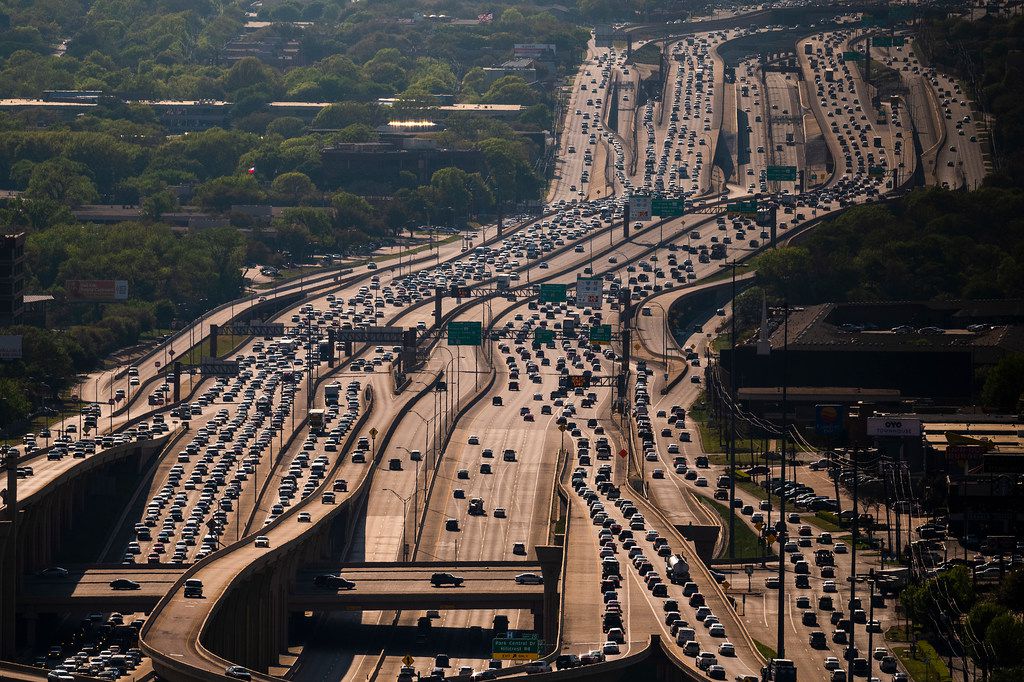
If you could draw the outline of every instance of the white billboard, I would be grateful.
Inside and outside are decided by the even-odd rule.
[[[599,278],[585,278],[581,277],[577,279],[576,288],[576,303],[577,307],[583,307],[598,308],[602,307],[603,295],[603,279]]]
[[[23,339],[23,335],[0,335],[0,360],[13,360],[22,358]]]
[[[867,417],[866,432],[868,436],[885,437],[919,437],[921,433],[921,420],[917,418],[906,418],[894,416],[886,417]]]
[[[629,201],[630,215],[630,219],[634,221],[646,221],[651,219],[652,207],[651,197],[643,195],[631,195]]]

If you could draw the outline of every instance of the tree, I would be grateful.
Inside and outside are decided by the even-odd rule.
[[[757,280],[777,294],[793,303],[806,301],[809,293],[808,276],[812,269],[811,257],[807,249],[802,247],[786,247],[765,252],[756,258],[754,265],[757,275]]]
[[[268,124],[266,130],[268,134],[277,134],[287,139],[301,136],[305,131],[305,124],[301,118],[295,117],[288,116],[276,118]]]
[[[431,178],[431,186],[438,192],[439,208],[444,212],[449,207],[454,211],[454,215],[466,215],[473,197],[468,187],[469,174],[459,168],[449,167],[436,170]],[[442,214],[442,220],[449,217]]]
[[[1024,625],[1015,614],[1005,613],[992,619],[985,633],[985,640],[991,651],[996,663],[1002,666],[1016,666],[1024,662]]]
[[[380,123],[378,107],[356,102],[342,102],[327,106],[319,111],[313,122],[313,127],[323,129],[342,129],[354,124],[363,124],[371,127]]]
[[[10,425],[17,423],[27,417],[31,409],[31,402],[27,396],[23,383],[11,378],[0,378],[0,423]]]
[[[373,210],[370,204],[363,198],[349,192],[338,192],[331,196],[331,204],[335,212],[335,225],[339,227],[364,229],[370,224]]]
[[[169,191],[164,190],[146,197],[142,203],[143,214],[148,218],[155,221],[159,220],[164,213],[172,210],[176,207],[177,203],[175,195]]]
[[[249,175],[232,175],[219,177],[205,183],[198,188],[196,193],[201,206],[206,209],[225,213],[232,205],[243,204],[258,204],[266,201],[266,194],[253,177]]]
[[[994,618],[1005,614],[1009,611],[1004,605],[991,601],[983,601],[973,606],[967,615],[966,624],[968,633],[973,633],[974,637],[983,638],[989,626]]]
[[[989,369],[986,374],[981,394],[983,405],[1002,412],[1012,412],[1016,410],[1019,402],[1024,394],[1024,353],[1016,353],[1005,356],[994,366]],[[1024,599],[1019,610],[1024,610]]]
[[[269,67],[255,57],[246,57],[234,63],[222,79],[222,84],[226,92],[233,95],[241,90],[249,88],[255,88],[269,93],[275,90],[278,79],[277,74]]]
[[[497,79],[481,97],[481,102],[496,104],[516,104],[527,106],[535,104],[538,98],[537,94],[521,76],[510,75]]]
[[[277,175],[272,184],[272,191],[274,195],[291,204],[299,204],[303,200],[314,195],[317,188],[306,174],[299,172],[288,172]]]
[[[32,170],[25,196],[34,199],[47,199],[73,207],[98,201],[98,194],[85,166],[63,157],[57,157],[35,165]]]

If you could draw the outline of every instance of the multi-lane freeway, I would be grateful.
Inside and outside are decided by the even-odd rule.
[[[821,458],[809,447],[797,453],[797,475],[773,466],[729,499],[729,473],[715,443],[703,443],[689,408],[702,396],[711,340],[732,313],[727,305],[670,334],[672,303],[718,285],[725,262],[741,261],[771,247],[770,228],[735,210],[726,214],[723,196],[777,207],[776,235],[780,241],[820,225],[823,217],[902,190],[920,165],[927,183],[972,187],[985,175],[977,117],[953,80],[921,65],[910,49],[872,48],[871,58],[897,71],[905,86],[899,96],[879,101],[853,52],[863,48],[864,29],[808,33],[793,45],[792,69],[781,71],[749,58],[734,66],[730,80],[718,48],[752,29],[737,19],[737,27],[667,38],[656,42],[666,58],[662,89],[648,88],[623,49],[598,47],[592,39],[575,78],[565,87],[557,164],[543,216],[521,217],[487,240],[448,243],[398,268],[391,260],[330,270],[218,308],[123,368],[83,380],[79,392],[96,419],[87,435],[76,416],[53,427],[61,442],[27,437],[16,461],[22,472],[19,509],[43,505],[38,501],[122,451],[126,445],[166,437],[166,443],[126,501],[93,566],[35,568],[26,582],[19,609],[147,612],[132,665],[110,665],[93,646],[41,640],[27,644],[25,659],[50,669],[51,680],[75,674],[137,675],[152,668],[163,679],[413,680],[415,674],[485,678],[629,658],[659,635],[672,659],[693,678],[757,677],[777,642],[780,598],[787,600],[780,632],[803,679],[839,679],[828,667],[842,670],[867,666],[867,631],[887,628],[892,600],[882,600],[865,624],[867,603],[849,605],[851,588],[867,597],[854,572],[850,542],[812,525],[810,507],[792,507],[780,520],[776,495],[807,485],[807,492],[835,498],[831,478],[806,470]],[[209,327],[255,317],[284,325],[284,335],[248,337],[224,357],[238,363],[222,378],[187,374],[174,404],[167,366],[209,335]],[[709,562],[728,555],[732,503],[740,527],[755,534],[781,520],[780,535],[764,540],[764,555],[781,554],[785,569],[779,590],[779,560],[756,561],[745,575],[741,564]],[[546,661],[523,665],[493,658],[495,635],[540,630]],[[624,227],[632,194],[654,194],[687,201],[686,213],[661,219],[634,215]],[[417,351],[376,330],[344,356],[327,331],[388,327],[415,329]],[[791,166],[804,172],[800,181],[768,179],[768,166]],[[876,551],[858,557],[857,577],[880,565]],[[460,325],[479,324],[475,337],[448,337]],[[92,625],[63,640],[79,643],[93,637]],[[843,658],[851,628],[858,648]],[[25,668],[10,668],[11,679],[25,679]],[[919,159],[910,137],[916,132],[923,148]],[[892,667],[886,651],[875,666]]]

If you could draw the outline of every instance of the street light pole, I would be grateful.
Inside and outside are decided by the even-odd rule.
[[[731,268],[731,297],[732,305],[730,341],[731,348],[729,373],[730,377],[730,402],[729,421],[730,425],[729,448],[730,483],[729,490],[729,553],[730,559],[735,559],[736,516],[735,509],[736,445],[736,411],[737,407],[736,394],[736,303],[736,267],[746,267],[734,260],[721,266]]]
[[[402,502],[403,506],[402,542],[402,551],[403,561],[408,561],[407,528],[407,504],[410,497],[403,497],[391,488],[383,488],[383,490],[391,493]]]
[[[784,551],[787,534],[785,513],[786,499],[784,495],[780,495],[779,507],[780,511],[778,526],[779,558],[779,585],[778,592],[779,598],[777,620],[777,656],[785,659],[785,560]],[[781,471],[780,475],[783,485],[786,480],[785,472],[786,468],[787,399],[788,331],[788,299],[783,304],[784,322],[782,376],[782,408]]]

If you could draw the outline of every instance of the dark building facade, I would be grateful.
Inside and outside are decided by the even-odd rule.
[[[0,326],[14,325],[20,322],[24,309],[24,290],[25,232],[0,236]]]

